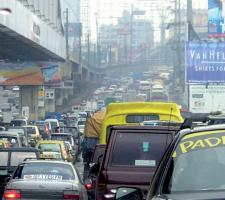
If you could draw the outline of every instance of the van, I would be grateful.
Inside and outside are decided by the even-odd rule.
[[[165,126],[129,126],[111,127],[108,141],[106,145],[102,160],[91,167],[89,175],[97,177],[96,186],[96,199],[104,199],[110,196],[113,200],[117,188],[122,186],[125,187],[131,187],[140,188],[145,195],[147,194],[148,188],[151,181],[163,155],[169,145],[172,141],[176,133],[181,128],[178,126]]]
[[[106,144],[107,139],[109,135],[108,134],[109,129],[111,126],[118,125],[138,125],[142,122],[147,121],[157,120],[164,121],[179,122],[183,122],[183,119],[180,113],[180,110],[179,105],[175,104],[177,103],[155,102],[130,102],[126,103],[113,103],[108,105],[107,107],[105,119],[104,119],[100,136],[100,144]]]

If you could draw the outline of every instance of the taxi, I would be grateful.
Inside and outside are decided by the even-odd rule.
[[[0,141],[0,148],[9,148],[11,145],[9,141],[1,140]]]
[[[106,113],[103,123],[100,136],[100,144],[106,144],[109,132],[111,127],[115,125],[141,125],[139,124],[145,121],[150,121],[154,120],[161,121],[175,122],[182,123],[183,119],[180,112],[180,108],[178,104],[174,103],[162,102],[128,102],[124,103],[112,103],[107,106]]]
[[[40,150],[41,152],[40,157],[42,158],[51,159],[62,160],[72,162],[73,160],[72,154],[70,148],[69,150],[67,143],[63,141],[53,140],[41,140],[36,144],[36,148]]]

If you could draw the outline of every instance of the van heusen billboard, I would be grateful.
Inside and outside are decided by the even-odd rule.
[[[190,112],[197,113],[208,113],[212,112],[219,111],[225,112],[225,85],[207,85],[209,86],[203,85],[190,85],[189,88],[189,108]]]
[[[194,42],[190,42],[186,43],[185,52],[185,64],[186,72],[185,76],[187,85],[188,84],[193,84],[220,83],[225,83],[225,42],[200,42],[196,41]]]

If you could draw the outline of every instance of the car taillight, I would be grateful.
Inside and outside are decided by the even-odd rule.
[[[5,200],[9,200],[12,199],[17,200],[21,199],[21,194],[19,190],[6,190],[4,194],[4,198]]]
[[[66,199],[75,200],[79,200],[80,198],[79,192],[75,191],[64,191],[64,200]]]
[[[86,183],[85,186],[86,189],[89,190],[93,189],[93,185],[90,181],[89,183]]]

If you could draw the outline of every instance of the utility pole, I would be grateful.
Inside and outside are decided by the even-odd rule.
[[[69,13],[68,8],[66,8],[66,51],[67,61],[69,58],[69,37],[68,39],[69,26],[68,13],[68,11]]]
[[[87,53],[88,55],[87,56],[88,62],[87,63],[89,68],[90,62],[90,35],[88,32],[87,39],[87,47],[88,47],[87,51],[88,49]]]
[[[192,0],[187,0],[187,21],[192,24],[193,20],[192,11]]]

